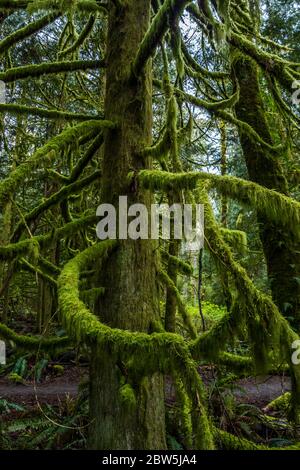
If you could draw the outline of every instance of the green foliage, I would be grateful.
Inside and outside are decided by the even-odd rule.
[[[202,308],[205,321],[207,327],[210,328],[221,320],[226,314],[226,308],[222,306],[216,305],[206,301],[202,301]],[[199,307],[188,306],[188,311],[196,322],[198,318],[198,324],[200,324]]]
[[[53,367],[53,371],[54,370],[56,375],[63,375],[64,371],[64,366],[63,366],[59,364],[55,364]]]
[[[3,398],[0,398],[0,409],[1,413],[9,413],[13,411],[22,412],[24,411],[24,407],[19,405],[20,404],[10,402]],[[0,430],[1,432],[1,428],[0,426]]]
[[[22,376],[15,372],[11,372],[8,376],[9,381],[10,381],[15,384],[24,384],[24,380]]]

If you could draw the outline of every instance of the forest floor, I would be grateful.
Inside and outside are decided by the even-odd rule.
[[[88,373],[87,368],[73,366],[65,367],[64,373],[62,375],[55,377],[48,377],[40,383],[35,383],[32,381],[27,381],[22,384],[14,384],[6,377],[0,378],[0,397],[12,402],[28,406],[34,406],[39,403],[55,405],[59,401],[63,401],[67,396],[71,398],[76,398],[78,393],[78,388],[81,382],[88,377]]]
[[[42,404],[46,403],[54,405],[59,401],[63,401],[67,396],[71,398],[77,398],[79,384],[88,378],[88,369],[85,367],[69,366],[65,368],[63,375],[56,377],[48,377],[40,383],[35,383],[28,381],[23,384],[14,384],[7,378],[0,378],[0,397],[13,402],[28,406],[34,406],[38,403]],[[281,375],[268,375],[270,376],[249,377],[238,380],[233,383],[233,392],[238,402],[252,404],[260,408],[264,407],[273,400],[291,389],[290,379]],[[213,381],[213,371],[207,368],[199,370],[207,386],[211,385]],[[166,391],[167,399],[170,403],[174,401],[174,389],[167,380]]]

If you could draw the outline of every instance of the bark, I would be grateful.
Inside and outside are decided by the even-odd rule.
[[[150,207],[151,195],[127,183],[128,172],[150,167],[150,161],[142,160],[138,155],[142,148],[151,144],[152,118],[152,93],[150,63],[137,79],[132,80],[131,64],[150,22],[150,0],[128,0],[122,8],[117,9],[110,3],[107,40],[107,64],[105,110],[106,119],[119,122],[119,130],[107,130],[105,137],[102,167],[102,181],[101,190],[102,202],[111,203],[118,207],[119,195],[128,195],[128,205],[138,202]],[[90,447],[94,449],[166,449],[163,377],[159,375],[132,381],[121,358],[111,357],[110,352],[94,350],[92,356],[91,373],[90,408],[93,419],[90,435]],[[159,319],[158,288],[156,281],[157,264],[156,259],[157,246],[151,240],[121,240],[118,249],[103,267],[98,284],[106,288],[105,296],[100,299],[96,310],[102,321],[114,328],[150,332],[152,321]],[[137,403],[135,407],[130,409],[126,408],[120,398],[120,379],[130,382],[134,389]]]
[[[300,300],[300,255],[299,244],[294,241],[291,234],[281,228],[280,219],[277,224],[271,223],[258,213],[258,220],[260,231],[260,236],[265,256],[273,299],[283,314],[290,319],[293,318],[292,323],[295,327],[300,328],[300,314],[299,310]],[[237,117],[241,120],[246,122],[267,142],[273,145],[273,140],[268,123],[260,90],[258,66],[250,59],[244,56],[234,60],[232,66],[233,73],[237,79],[240,87],[240,99],[235,109]],[[277,155],[271,153],[262,148],[259,144],[255,145],[245,134],[239,133],[250,180],[268,188],[288,195],[288,184]]]

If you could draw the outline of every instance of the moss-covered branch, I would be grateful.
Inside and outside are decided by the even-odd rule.
[[[65,186],[57,192],[48,198],[43,202],[37,206],[31,211],[24,216],[23,220],[19,222],[18,226],[16,228],[13,236],[13,240],[17,239],[21,232],[28,224],[36,219],[40,215],[50,208],[62,202],[67,199],[70,195],[75,194],[79,192],[86,187],[101,177],[101,171],[97,170],[90,175],[80,180]]]
[[[194,325],[193,324],[192,319],[189,313],[186,309],[181,298],[181,296],[173,280],[169,277],[167,273],[162,270],[159,273],[159,277],[172,293],[175,296],[178,309],[182,317],[185,326],[189,333],[190,337],[194,339],[198,336]]]
[[[35,337],[28,335],[20,335],[16,333],[5,325],[0,322],[0,337],[5,340],[11,341],[17,345],[19,349],[27,351],[31,351],[35,352],[42,351],[53,352],[62,349],[64,349],[72,344],[71,343],[68,337],[57,337],[51,338]]]
[[[271,448],[265,445],[256,444],[242,437],[238,437],[225,431],[215,428],[214,431],[215,438],[219,445],[217,446],[222,450],[250,451],[268,451],[266,450],[279,451],[300,450],[300,444],[298,444],[282,447]]]
[[[40,235],[14,243],[8,244],[4,246],[0,246],[0,259],[5,260],[10,260],[14,258],[29,255],[32,251],[32,247],[36,246],[39,249],[45,249],[54,245],[58,241],[65,237],[71,237],[78,233],[81,230],[88,229],[97,222],[97,217],[94,215],[88,216],[75,220],[44,235]]]
[[[20,165],[14,170],[10,174],[7,178],[0,182],[0,207],[3,202],[8,200],[10,196],[15,192],[21,182],[25,181],[33,170],[46,164],[50,165],[67,146],[75,146],[79,138],[88,134],[98,128],[100,130],[104,127],[114,128],[114,124],[109,121],[92,121],[88,121],[67,129],[57,136],[49,140],[44,146],[39,149],[25,162]]]
[[[237,200],[243,204],[250,205],[264,215],[267,219],[275,221],[285,227],[296,236],[299,237],[300,217],[300,203],[293,199],[277,192],[263,187],[255,183],[231,176],[222,176],[200,172],[184,173],[171,174],[167,172],[145,170],[139,173],[138,179],[145,188],[152,189],[161,189],[167,191],[175,188],[186,189],[195,189],[199,183],[205,181],[209,182],[211,186],[227,196]]]
[[[93,315],[79,299],[79,281],[80,271],[96,259],[105,257],[118,245],[112,240],[107,240],[87,249],[68,262],[64,268],[58,280],[58,296],[61,319],[68,333],[78,342],[83,341],[89,344],[98,344],[99,351],[103,348],[109,349],[111,357],[119,358],[126,363],[129,359],[131,364],[135,365],[135,374],[150,375],[158,371],[171,371],[175,369],[180,373],[184,370],[184,384],[193,405],[194,418],[193,422],[194,442],[195,448],[204,449],[214,449],[214,443],[205,405],[205,392],[195,364],[190,356],[188,346],[180,335],[169,333],[157,333],[149,334],[117,329],[113,329],[106,325],[101,323],[97,317]]]
[[[25,10],[27,9],[32,12],[34,11],[47,10],[54,10],[63,13],[65,12],[65,9],[63,10],[62,6],[66,7],[66,2],[61,2],[57,0],[41,0],[38,2],[32,2],[32,0],[0,0],[0,9],[8,11],[21,10]],[[106,3],[94,0],[78,0],[75,2],[71,2],[67,4],[71,7],[83,12],[94,12],[101,11],[107,13],[107,7]]]
[[[51,23],[60,16],[58,13],[52,13],[47,15],[46,15],[39,19],[12,33],[0,41],[0,54],[7,52],[9,48],[21,41],[29,37],[42,29],[42,28]]]
[[[27,106],[16,104],[4,104],[0,103],[0,113],[8,113],[14,115],[29,115],[38,116],[43,118],[59,120],[59,119],[67,121],[85,121],[90,120],[103,119],[102,116],[93,115],[89,115],[81,113],[62,111],[54,109],[46,109]]]
[[[57,287],[57,283],[55,279],[46,273],[37,266],[32,264],[28,261],[26,259],[22,258],[19,262],[20,266],[24,268],[26,270],[33,273],[37,274],[47,282],[56,288]]]
[[[186,61],[189,66],[190,67],[197,73],[203,77],[212,78],[212,79],[221,80],[228,79],[230,76],[228,72],[216,71],[211,71],[201,66],[190,54],[185,44],[183,42],[182,45],[182,50]]]
[[[45,62],[41,64],[23,66],[11,68],[4,72],[0,72],[0,79],[6,83],[13,82],[17,80],[22,80],[30,78],[40,77],[46,75],[55,74],[78,71],[82,71],[101,68],[105,67],[105,60],[78,60],[74,61],[54,62]]]
[[[228,41],[234,46],[242,52],[254,59],[267,74],[271,75],[276,78],[278,82],[290,92],[292,90],[292,86],[295,79],[293,76],[293,72],[290,68],[290,63],[287,61],[274,54],[269,53],[258,48],[256,44],[248,40],[245,36],[232,32],[228,38]]]
[[[142,41],[135,59],[133,63],[133,73],[137,77],[147,61],[154,52],[156,47],[161,41],[164,35],[167,31],[169,27],[183,11],[186,6],[192,1],[190,0],[166,0],[160,8],[154,18],[150,26],[150,27]]]
[[[162,256],[167,262],[172,264],[179,272],[179,273],[184,275],[189,276],[193,275],[193,266],[189,263],[184,261],[176,256],[171,255],[167,252],[166,251],[162,251]]]
[[[72,53],[80,48],[84,43],[91,33],[96,20],[96,15],[92,14],[91,14],[87,22],[78,37],[74,42],[72,45],[65,49],[60,52],[59,57],[62,57]]]

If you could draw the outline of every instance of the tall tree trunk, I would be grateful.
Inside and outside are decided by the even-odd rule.
[[[150,161],[143,161],[139,156],[139,151],[146,145],[151,145],[152,121],[152,93],[150,64],[137,80],[131,78],[131,64],[150,22],[150,0],[127,0],[123,6],[116,8],[110,1],[107,41],[107,58],[105,115],[107,119],[118,122],[120,126],[118,130],[106,132],[102,165],[103,176],[101,190],[102,202],[110,203],[118,207],[119,195],[128,195],[128,205],[138,202],[143,203],[149,208],[152,199],[150,193],[141,191],[133,185],[128,185],[127,176],[129,171],[150,167]],[[91,426],[90,447],[94,449],[153,449],[166,448],[163,377],[158,374],[133,383],[137,403],[136,407],[130,410],[123,405],[120,394],[121,380],[131,380],[126,375],[126,364],[121,364],[106,351],[99,355],[96,350],[92,353],[90,403],[91,415],[95,418]],[[137,331],[150,332],[151,324],[159,318],[158,289],[156,282],[156,244],[149,240],[121,240],[118,249],[103,267],[99,285],[105,286],[106,294],[99,302],[97,313],[103,322],[115,328]]]
[[[300,314],[299,310],[300,304],[300,247],[293,239],[291,234],[282,229],[279,219],[278,224],[269,222],[262,214],[258,214],[258,221],[260,229],[260,236],[264,251],[273,298],[275,302],[285,316],[293,318],[293,325],[300,329]],[[233,51],[232,69],[240,87],[240,99],[235,108],[236,114],[239,119],[247,123],[268,143],[273,145],[273,140],[266,117],[264,105],[260,90],[259,73],[257,65],[250,58]],[[288,184],[277,156],[268,151],[259,144],[255,144],[245,133],[239,133],[250,180],[268,188],[288,195]]]

